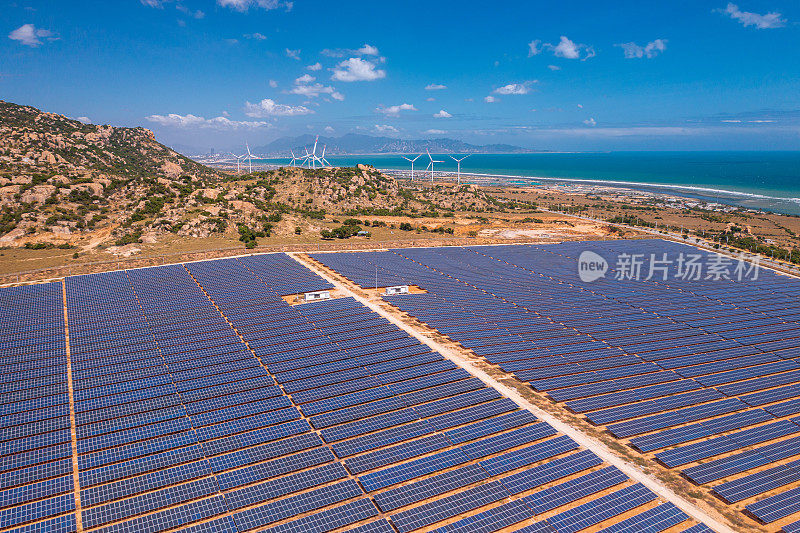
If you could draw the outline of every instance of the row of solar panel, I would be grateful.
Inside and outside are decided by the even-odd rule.
[[[689,406],[723,397],[719,394],[679,392],[702,386],[716,386],[727,395],[764,394],[756,391],[763,390],[776,400],[787,399],[783,394],[794,395],[794,389],[776,393],[774,387],[784,385],[792,389],[800,378],[793,374],[797,363],[791,359],[791,349],[781,353],[763,353],[776,347],[774,340],[789,344],[779,337],[797,329],[797,325],[778,322],[770,318],[757,319],[755,323],[743,322],[742,318],[752,316],[752,312],[744,313],[732,309],[723,313],[713,311],[710,304],[699,303],[706,308],[705,313],[694,316],[698,321],[716,315],[732,317],[719,319],[713,323],[727,325],[709,328],[709,332],[729,332],[722,336],[740,339],[748,337],[754,338],[743,345],[721,340],[704,341],[707,335],[691,336],[692,328],[680,327],[668,316],[663,329],[657,328],[643,332],[625,331],[621,324],[609,323],[608,305],[616,302],[604,299],[604,312],[588,322],[600,323],[600,328],[589,328],[593,336],[637,355],[641,358],[623,362],[613,371],[600,374],[595,369],[578,366],[583,362],[543,358],[535,337],[527,339],[527,349],[509,353],[510,327],[519,332],[525,327],[510,326],[511,319],[493,319],[495,333],[482,332],[481,340],[475,341],[476,334],[464,334],[491,316],[502,317],[497,311],[486,313],[493,306],[499,310],[507,307],[507,302],[536,302],[538,312],[531,320],[542,313],[541,292],[534,301],[524,297],[526,285],[533,281],[536,287],[543,288],[540,280],[528,277],[521,281],[520,268],[514,267],[514,277],[497,274],[504,268],[496,262],[474,276],[466,283],[461,282],[473,271],[473,265],[482,263],[469,259],[467,264],[448,270],[453,262],[442,255],[459,255],[461,250],[434,251],[402,250],[401,254],[434,267],[436,272],[405,260],[398,255],[375,253],[361,254],[355,259],[352,254],[319,254],[314,257],[356,281],[360,274],[363,280],[369,280],[367,273],[382,259],[382,270],[392,272],[405,283],[416,283],[429,291],[427,295],[397,296],[389,299],[415,316],[430,321],[468,346],[490,348],[476,351],[486,354],[490,360],[498,353],[513,355],[504,359],[515,363],[501,363],[506,370],[519,371],[535,368],[543,369],[521,377],[533,381],[535,386],[563,399],[572,399],[574,394],[585,395],[607,394],[585,401],[575,401],[571,405],[587,411],[596,410],[588,416],[595,422],[606,424],[632,417],[638,417],[629,423],[619,422],[611,426],[621,437],[655,431],[748,408],[746,404],[722,400],[713,404],[714,408],[698,410]],[[767,421],[775,416],[767,410],[734,415],[707,427],[697,423],[691,429],[680,429],[659,438],[658,434],[643,437],[639,442],[645,448],[691,441],[719,431],[728,431]],[[679,380],[672,376],[668,379],[671,383],[649,386],[639,378],[629,379],[628,374],[649,376],[647,380],[662,380],[669,376],[650,367],[647,373],[625,368],[632,363],[640,367],[645,361],[654,361],[667,370],[675,369],[681,377],[696,378],[696,385],[689,384],[693,380]],[[658,308],[660,312],[674,313],[681,308],[671,293],[671,306],[661,306],[649,296],[636,302],[640,306]],[[452,316],[454,312],[472,318],[462,326],[450,327],[444,317]],[[627,326],[630,315],[642,311],[623,303],[616,315],[624,317]],[[688,293],[684,299],[688,304],[683,319],[697,311],[697,299]],[[588,315],[582,306],[569,305],[570,315],[560,314],[561,319]],[[470,289],[468,283],[491,292],[505,290],[500,294],[506,300],[500,303],[493,296]],[[615,406],[626,402],[648,400],[635,409]],[[776,409],[778,413],[793,414],[794,404]],[[567,321],[566,326],[580,328],[588,323],[584,318],[582,325],[579,321]],[[642,334],[659,341],[642,343],[634,339]],[[521,309],[515,313],[515,323],[523,316],[528,320],[528,312]],[[545,313],[549,317],[557,316],[552,302]],[[501,284],[492,282],[487,273],[504,278]],[[570,289],[572,301],[576,296],[585,297],[581,290]],[[643,387],[643,391],[632,393],[621,391],[630,387]],[[643,414],[665,412],[664,416],[655,414],[645,418],[646,424],[639,418]],[[659,399],[662,394],[676,394],[676,399]],[[622,291],[614,294],[615,299],[631,296]],[[618,331],[617,335],[597,334],[601,331]],[[527,264],[533,268],[541,266],[528,258]],[[489,252],[505,252],[508,247],[499,247]],[[537,365],[534,355],[546,364]],[[458,277],[445,279],[443,273]],[[548,378],[568,376],[557,381]],[[683,408],[684,414],[672,414]],[[470,301],[469,311],[463,304]],[[459,300],[450,298],[457,293]],[[445,285],[447,290],[438,290]]]
[[[134,505],[141,510],[150,509],[150,513],[135,519],[122,522],[118,525],[105,529],[110,531],[122,528],[134,528],[154,531],[164,527],[177,527],[204,516],[212,517],[226,507],[213,503],[219,499],[213,495],[213,487],[205,483],[209,478],[208,467],[203,467],[204,462],[185,458],[192,457],[191,450],[196,450],[197,446],[193,444],[196,440],[181,438],[187,432],[183,432],[152,438],[132,444],[81,455],[80,460],[85,465],[97,465],[94,469],[81,471],[81,479],[87,479],[86,500],[90,507],[84,515],[86,524],[102,524],[130,517],[128,505]],[[450,388],[443,388],[451,385],[441,385],[436,381],[420,379],[414,382],[414,376],[397,374],[397,376],[412,380],[415,384],[404,386],[403,394],[418,394],[412,391],[419,391],[425,395],[414,397],[426,402],[420,406],[425,406],[424,417],[434,415],[439,422],[433,422],[433,427],[446,428],[448,423],[452,427],[457,427],[448,434],[448,439],[464,438],[468,441],[500,431],[507,430],[522,423],[529,423],[533,421],[520,419],[510,426],[506,423],[501,423],[496,417],[485,420],[492,423],[477,422],[476,426],[458,427],[472,419],[478,420],[509,409],[487,409],[482,406],[506,402],[498,399],[496,393],[487,395],[481,392],[488,389],[475,389],[472,393]],[[304,519],[287,523],[283,526],[286,530],[318,524],[326,517],[340,517],[341,523],[345,525],[376,514],[373,506],[366,500],[362,499],[312,515]],[[275,503],[280,505],[267,504],[259,507],[259,512],[253,512],[237,514],[235,518],[237,524],[248,523],[270,523],[271,517],[281,514],[286,506],[293,507],[298,504],[302,506],[307,499],[290,497],[291,501],[285,499]],[[104,423],[98,419],[86,427],[96,426],[92,430],[86,429],[86,436],[99,432],[101,436],[109,428],[119,433],[121,425],[129,424],[136,428],[143,415],[136,416],[137,412],[126,416],[127,420]],[[517,441],[495,438],[496,444],[486,443],[466,449],[471,450],[475,448],[476,458],[488,453],[492,454],[513,445]],[[313,469],[318,479],[323,479],[329,482],[335,481],[342,472],[341,467],[323,465],[324,470]],[[118,461],[126,456],[135,457],[130,461],[149,462],[150,467],[138,463],[142,476],[137,480],[145,485],[138,485],[130,477],[134,465],[129,462],[123,467]],[[166,416],[168,422],[177,413],[173,404],[139,412],[155,411],[155,416]],[[172,514],[156,510],[162,507],[165,501],[170,505],[177,505]],[[243,502],[253,502],[247,497],[248,492],[237,492],[231,498],[241,497]],[[447,391],[442,399],[429,396],[433,390]],[[137,496],[131,496],[134,491],[141,490],[142,486],[147,487],[150,492]],[[312,478],[297,476],[295,488],[302,485],[303,481]],[[279,492],[270,492],[267,487],[259,487],[260,494],[278,494]],[[225,405],[208,405],[223,410],[233,406]],[[199,497],[204,498],[195,502],[183,503],[187,499]],[[223,442],[224,438],[205,443],[204,446]],[[387,372],[392,372],[401,368],[380,367]],[[162,385],[155,385],[141,390],[160,389]],[[462,402],[463,395],[470,395],[471,401]],[[89,488],[90,479],[94,480],[96,489]],[[133,390],[112,395],[123,396],[130,392],[139,392]],[[110,459],[115,462],[107,467],[99,466],[108,463]],[[106,420],[113,419],[107,415],[97,415]],[[217,411],[203,408],[199,413]],[[235,406],[240,406],[244,403],[232,400]],[[162,452],[156,451],[161,445],[167,450]],[[298,429],[303,425],[301,420],[287,424],[301,424]],[[276,483],[275,490],[286,490]],[[474,405],[481,410],[472,409],[466,405]],[[170,461],[180,461],[177,465],[170,465]],[[163,482],[167,484],[163,489],[158,488]],[[163,394],[152,398],[166,398]],[[156,315],[149,314],[151,322]],[[331,498],[336,499],[337,495],[333,492]],[[297,432],[287,427],[287,432]],[[215,449],[225,450],[224,445]],[[460,409],[451,415],[452,409]],[[454,392],[460,392],[455,396],[450,396]],[[442,419],[438,413],[448,417]],[[172,453],[171,458],[163,454]],[[88,472],[92,472],[92,477],[88,478]],[[115,404],[116,405],[129,405],[129,403]],[[174,361],[166,365],[178,364]],[[228,464],[220,464],[224,469]],[[235,478],[231,478],[231,482],[236,483]],[[349,409],[348,405],[339,408]],[[175,448],[176,443],[183,447]],[[144,292],[140,286],[137,291]],[[517,434],[512,431],[506,435]],[[409,449],[405,453],[414,453]],[[327,498],[323,496],[323,500],[327,503]],[[353,516],[362,516],[354,520]],[[549,438],[545,443],[553,441]],[[306,432],[309,425],[305,424]],[[509,407],[515,409],[512,403]],[[321,411],[327,413],[336,411]],[[542,426],[538,424],[529,427]],[[154,471],[153,466],[159,466]],[[401,453],[399,457],[406,457]],[[303,435],[302,430],[298,436]],[[227,526],[232,526],[228,521]],[[277,432],[271,432],[274,436]],[[481,441],[473,444],[478,445]],[[164,375],[157,373],[153,375]],[[455,383],[466,383],[459,381]]]

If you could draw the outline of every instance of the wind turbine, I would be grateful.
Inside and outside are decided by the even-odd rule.
[[[414,179],[414,162],[421,157],[421,154],[412,159],[408,157],[402,156],[400,157],[402,157],[411,163],[411,181],[415,180]]]
[[[290,152],[292,156],[290,163],[290,166],[296,166],[296,163],[298,159],[295,155],[291,149]]]
[[[430,169],[431,183],[432,184],[433,184],[434,176],[434,164],[437,163],[441,163],[445,162],[443,161],[434,160],[430,154],[428,149],[426,149],[427,154],[430,160],[429,164],[426,168],[426,170]]]
[[[324,145],[323,149],[322,154],[319,159],[320,161],[324,166],[331,167],[332,165],[325,159],[326,145]]]
[[[249,173],[252,173],[252,157],[253,157],[249,148],[249,144],[246,142],[247,153],[249,164]]]
[[[468,154],[459,159],[456,158],[452,156],[450,156],[453,160],[457,162],[457,184],[460,185],[460,167],[461,161],[462,161],[468,157],[469,157],[469,154]]]
[[[318,143],[318,135],[315,139],[315,140],[311,154],[310,165],[311,163],[311,168],[316,168],[316,164],[319,160],[319,158],[316,154],[316,151]]]
[[[237,159],[237,174],[240,174],[240,160],[246,157],[245,155],[239,156],[236,155],[231,152],[231,155]]]

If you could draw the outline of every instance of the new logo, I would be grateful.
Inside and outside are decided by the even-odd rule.
[[[594,252],[586,250],[580,254],[578,262],[578,273],[580,280],[586,283],[592,282],[604,276],[608,269],[608,263],[603,257]]]

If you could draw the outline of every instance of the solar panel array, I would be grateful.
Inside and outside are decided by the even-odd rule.
[[[2,380],[0,387],[0,490],[0,525],[4,528],[21,528],[27,521],[41,521],[55,532],[75,532],[75,509],[66,344],[62,283],[48,283],[39,285],[3,289],[0,294],[0,373]]]
[[[350,297],[292,306],[280,296],[332,286],[282,253],[66,278],[65,282],[1,290],[3,390],[2,486],[0,490],[0,531],[18,533],[83,531],[110,533],[178,531],[218,533],[254,531],[297,532],[407,532],[422,528],[449,531],[496,531],[500,529],[568,531],[640,517],[640,523],[661,523],[658,497],[591,453]],[[699,525],[679,511],[662,514],[685,529]]]
[[[612,435],[668,467],[679,469],[686,477],[759,522],[779,528],[800,518],[800,335],[800,284],[797,279],[761,269],[754,280],[751,273],[739,280],[735,274],[736,263],[682,244],[659,240],[620,240],[536,245],[403,249],[381,252],[311,254],[313,258],[365,288],[374,286],[377,268],[379,285],[414,284],[427,292],[384,297],[387,301],[471,350],[592,423],[606,428]],[[698,279],[649,275],[645,265],[640,279],[616,279],[614,258],[625,255],[643,260],[688,260],[693,253],[708,264],[722,264],[729,277],[718,278],[707,271]],[[603,278],[587,284],[578,278],[577,257],[587,249],[608,259],[612,270]]]

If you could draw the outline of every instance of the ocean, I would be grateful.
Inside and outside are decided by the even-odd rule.
[[[543,183],[547,182],[610,185],[631,189],[672,194],[731,205],[795,215],[800,215],[800,152],[660,152],[653,152],[490,154],[474,154],[461,163],[462,179],[469,181],[468,173],[498,176],[495,182],[501,184]],[[370,164],[380,169],[410,169],[410,163],[398,155],[360,155],[356,156],[326,156],[327,160],[334,166],[350,166],[360,163]],[[446,154],[433,154],[434,159],[445,161],[435,165],[436,171],[456,172],[456,163]],[[415,162],[415,172],[423,172],[429,161],[425,154]],[[270,159],[263,162],[286,162]]]

